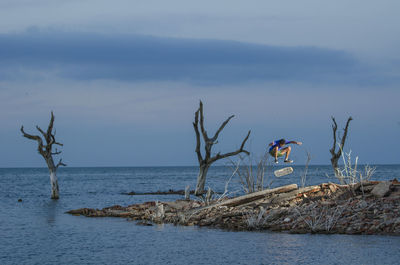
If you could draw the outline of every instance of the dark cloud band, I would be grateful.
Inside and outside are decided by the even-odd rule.
[[[347,52],[311,47],[283,47],[260,45],[230,41],[183,39],[164,38],[135,35],[106,35],[75,33],[51,32],[28,32],[20,34],[0,34],[0,78],[6,78],[12,76],[13,69],[19,69],[47,71],[57,70],[57,74],[63,77],[86,80],[99,79],[134,80],[179,80],[200,83],[216,84],[237,82],[260,81],[294,81],[317,82],[327,81],[332,82],[346,82],[357,80],[363,66]]]

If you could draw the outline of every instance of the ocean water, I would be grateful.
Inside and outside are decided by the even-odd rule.
[[[166,191],[170,189],[184,189],[187,184],[194,188],[197,172],[197,167],[129,167],[125,168],[61,168],[58,173],[60,190],[60,199],[56,201],[50,199],[50,187],[48,171],[44,168],[0,169],[0,264],[398,264],[400,259],[400,237],[386,236],[312,235],[295,235],[283,233],[263,232],[233,232],[216,229],[167,225],[141,226],[122,218],[91,218],[72,216],[64,213],[69,210],[83,207],[100,208],[118,204],[125,205],[153,200],[175,200],[182,197],[178,195],[150,196],[130,196],[123,193],[132,192]],[[226,167],[212,167],[208,173],[207,186],[218,192],[223,192],[226,184],[231,176],[232,170]],[[327,176],[332,174],[331,166],[309,166],[306,184],[311,185],[336,180]],[[294,183],[300,184],[300,176],[304,170],[304,166],[294,166],[294,173],[288,176],[273,179],[272,172],[267,172],[267,179],[264,183],[273,187]],[[373,179],[380,180],[400,178],[400,165],[378,165]],[[228,190],[234,194],[244,193],[236,175],[229,181]]]

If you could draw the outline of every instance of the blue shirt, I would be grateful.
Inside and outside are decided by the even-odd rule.
[[[278,146],[278,150],[280,150],[284,147],[283,146],[279,146],[279,142],[283,139],[278,139],[280,140],[273,141],[273,145],[269,148],[269,152],[273,150],[274,148]],[[285,141],[285,145],[290,143],[292,141]]]

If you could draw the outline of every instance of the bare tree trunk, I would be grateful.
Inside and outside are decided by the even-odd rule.
[[[334,170],[335,177],[339,179],[341,184],[345,184],[343,183],[342,182],[341,177],[341,173],[340,169],[338,165],[338,160],[334,159],[333,162],[331,158],[331,163]]]
[[[56,173],[57,169],[51,156],[48,159],[47,157],[46,163],[47,163],[50,175],[51,191],[51,199],[59,199],[59,189],[57,175]]]
[[[47,132],[43,131],[39,126],[36,126],[37,130],[43,135],[44,140],[38,135],[34,135],[28,134],[24,131],[24,127],[21,125],[21,131],[24,137],[38,142],[38,151],[42,156],[45,160],[49,170],[50,175],[51,191],[51,199],[59,199],[59,188],[58,183],[57,176],[56,172],[59,166],[67,166],[62,162],[61,158],[57,165],[54,164],[53,155],[57,155],[62,152],[56,149],[53,153],[52,148],[53,144],[63,146],[63,145],[55,140],[55,132],[53,133],[54,116],[52,111],[51,114],[51,119],[48,127]],[[44,141],[47,143],[44,146]]]
[[[204,193],[204,190],[207,172],[212,163],[218,160],[228,157],[236,155],[243,152],[249,155],[248,151],[244,150],[244,146],[250,135],[251,131],[249,131],[247,135],[243,141],[239,149],[233,152],[229,152],[222,155],[219,151],[216,155],[212,156],[211,155],[213,145],[217,143],[217,140],[220,133],[228,123],[234,116],[233,115],[223,122],[213,137],[209,139],[207,132],[204,127],[203,103],[200,101],[199,109],[195,113],[195,120],[193,124],[196,136],[196,145],[195,152],[196,152],[199,164],[199,174],[197,178],[197,182],[195,191],[195,195],[199,195]],[[200,130],[204,141],[205,155],[204,158],[200,150],[201,143]],[[199,131],[199,124],[201,126]]]
[[[51,199],[59,199],[59,189],[58,182],[57,178],[56,171],[50,171],[50,175],[51,189],[52,189],[51,194]]]
[[[337,125],[336,121],[334,117],[331,117],[333,122],[332,126],[333,134],[333,145],[331,149],[330,148],[331,158],[331,163],[334,170],[335,175],[339,180],[342,184],[344,184],[342,176],[340,169],[338,165],[338,162],[342,154],[343,149],[344,147],[348,132],[349,125],[351,120],[352,120],[352,117],[349,117],[346,123],[346,125],[344,129],[344,133],[340,143],[337,151],[336,152],[337,138]]]
[[[200,165],[199,169],[199,173],[197,178],[197,182],[195,192],[196,195],[199,195],[205,191],[205,188],[206,176],[208,172],[208,170],[210,166],[209,164],[202,164],[204,165]]]

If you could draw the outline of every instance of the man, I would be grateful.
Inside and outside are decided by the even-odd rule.
[[[285,155],[285,159],[284,162],[287,163],[293,163],[293,160],[290,160],[289,157],[291,151],[291,147],[290,146],[284,147],[286,144],[294,144],[301,145],[302,143],[303,142],[291,141],[287,141],[284,139],[279,139],[281,140],[274,141],[268,145],[270,146],[269,150],[269,154],[273,157],[275,158],[275,162],[277,165],[278,161],[278,157],[283,157],[281,156]]]

